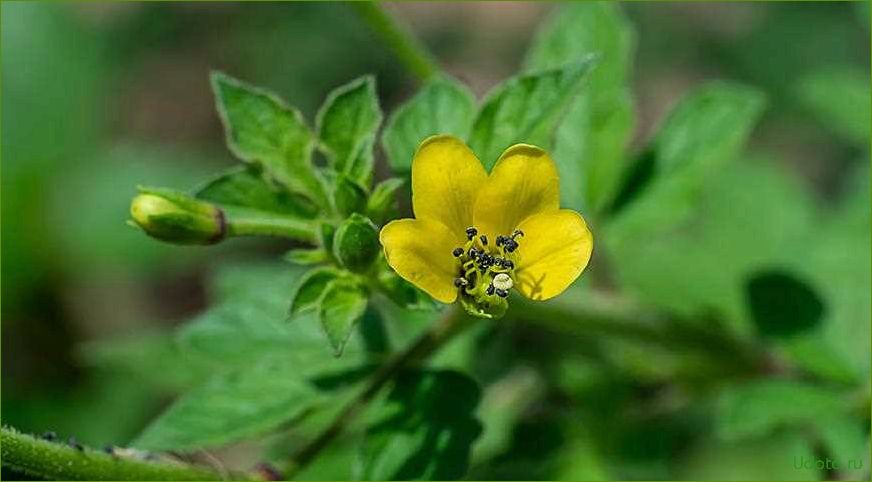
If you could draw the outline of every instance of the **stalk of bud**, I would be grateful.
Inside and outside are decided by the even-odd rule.
[[[134,223],[142,229],[149,236],[169,243],[190,245],[195,244],[205,245],[217,243],[225,237],[227,230],[223,212],[217,207],[211,204],[194,198],[184,193],[168,189],[140,188],[140,193],[131,202],[130,213]]]

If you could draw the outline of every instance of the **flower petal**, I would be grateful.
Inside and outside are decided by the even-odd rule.
[[[457,261],[451,254],[454,248],[458,246],[454,237],[442,223],[433,220],[401,219],[390,222],[381,230],[380,237],[388,264],[403,278],[428,293],[435,299],[444,303],[451,303],[455,301],[458,291],[453,283],[457,273]]]
[[[546,152],[535,146],[524,144],[516,144],[505,151],[495,165],[487,183],[481,191],[476,202],[474,213],[474,225],[492,237],[499,235],[509,235],[528,217],[535,214],[559,209],[559,181],[558,172],[554,162]]]
[[[428,219],[440,222],[461,238],[465,229],[472,225],[474,205],[478,190],[486,183],[487,174],[478,158],[460,139],[446,135],[437,135],[424,140],[418,149],[412,163],[412,199],[414,214],[417,219]]]
[[[519,238],[516,284],[517,289],[526,297],[535,300],[546,300],[558,295],[577,279],[587,265],[592,254],[593,244],[592,235],[581,215],[573,210],[557,210],[549,212],[537,214],[526,219],[519,227],[524,233],[523,238]]]

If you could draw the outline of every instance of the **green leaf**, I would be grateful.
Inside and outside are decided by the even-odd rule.
[[[729,164],[703,182],[693,213],[687,221],[660,229],[656,205],[648,210],[651,223],[642,236],[626,235],[619,219],[603,228],[599,239],[612,260],[622,290],[639,298],[641,302],[662,308],[690,320],[701,320],[700,313],[717,313],[734,333],[749,337],[754,335],[754,325],[749,313],[745,288],[748,278],[765,267],[784,266],[792,255],[792,247],[802,243],[801,249],[806,252],[812,244],[805,239],[811,229],[817,230],[813,200],[794,177],[788,175],[775,160],[759,157]]]
[[[749,280],[746,289],[752,317],[761,335],[765,337],[788,337],[811,329],[818,325],[824,313],[824,304],[814,289],[804,282],[789,274],[778,271],[766,271],[755,275]]]
[[[869,135],[872,130],[872,114],[868,108],[870,104],[870,79],[868,71],[848,68],[817,70],[800,79],[794,89],[796,97],[804,107],[816,116],[822,126],[849,142],[865,150],[869,150]]]
[[[324,249],[318,248],[313,249],[293,249],[284,254],[283,259],[293,264],[304,266],[326,263],[330,259],[328,254]]]
[[[205,447],[214,447],[242,439],[257,436],[301,415],[319,401],[319,391],[295,375],[299,368],[281,359],[262,362],[242,371],[216,377],[204,385],[188,393],[176,402],[144,431],[131,445],[148,450],[173,450],[190,452]]]
[[[317,213],[317,208],[305,199],[266,183],[252,166],[240,166],[232,169],[208,182],[196,191],[196,197],[218,204],[224,207],[233,206],[253,209],[267,213],[276,213],[293,217],[306,218],[313,218]]]
[[[720,395],[716,430],[719,437],[726,440],[735,440],[760,436],[768,434],[780,427],[792,425],[811,425],[819,419],[824,419],[839,413],[845,408],[841,394],[818,386],[793,381],[770,379],[726,387]]]
[[[629,80],[635,37],[633,29],[623,16],[619,5],[608,2],[572,2],[558,6],[537,34],[526,58],[526,68],[531,71],[558,67],[589,54],[598,54],[599,62],[590,75],[588,86],[573,101],[557,130],[552,154],[561,176],[562,205],[578,210],[587,206],[599,210],[612,200],[627,164],[624,150],[632,132],[634,115]]]
[[[364,76],[338,88],[331,92],[320,109],[317,118],[318,130],[321,148],[327,155],[330,165],[336,172],[344,174],[363,185],[368,186],[372,178],[373,161],[372,148],[377,131],[382,119],[382,115],[375,88],[375,79],[371,76]]]
[[[339,174],[336,179],[333,193],[334,203],[338,211],[341,216],[349,216],[354,213],[358,213],[362,214],[366,211],[367,195],[366,190],[355,181],[343,174]]]
[[[299,312],[292,323],[286,323],[291,295],[297,292],[301,270],[282,265],[261,266],[257,265],[224,270],[217,278],[216,287],[211,296],[220,300],[218,304],[183,327],[178,336],[179,341],[191,359],[206,360],[219,370],[237,370],[267,357],[282,357],[297,368],[297,378],[312,378],[321,376],[325,373],[346,370],[362,362],[362,351],[357,337],[346,347],[345,356],[339,361],[324,350],[323,333],[314,311]]]
[[[323,186],[310,160],[315,140],[299,112],[287,106],[276,95],[244,83],[216,71],[211,78],[217,108],[225,128],[229,148],[242,160],[261,169],[265,179],[278,183],[293,193],[305,196],[317,205],[323,207],[327,205]]]
[[[464,85],[449,77],[443,76],[431,81],[406,103],[397,108],[386,124],[382,137],[382,141],[389,164],[395,173],[406,173],[410,171],[412,158],[421,142],[428,137],[439,134],[449,134],[464,139],[469,135],[475,114],[475,99],[471,92]]]
[[[378,237],[378,231],[375,225],[367,218],[358,214],[353,214],[340,225],[336,232],[334,240],[334,255],[345,268],[355,272],[365,272],[378,257],[381,248]]]
[[[300,279],[298,287],[293,297],[290,312],[293,315],[309,310],[317,309],[319,301],[329,284],[338,277],[340,273],[336,269],[327,267],[313,269],[308,272]]]
[[[706,85],[685,96],[672,111],[648,147],[627,179],[630,183],[625,182],[612,208],[612,214],[621,216],[616,221],[622,224],[621,238],[626,238],[669,228],[690,216],[698,204],[705,180],[713,175],[727,162],[734,159],[741,151],[750,132],[760,115],[764,104],[762,94],[756,90],[743,86],[718,82]]]
[[[406,182],[400,178],[389,178],[376,185],[368,200],[366,210],[366,214],[376,225],[382,225],[389,219],[396,217],[396,192]]]
[[[488,170],[493,166],[502,152],[513,144],[520,143],[533,144],[548,150],[552,147],[554,131],[566,110],[567,105],[579,91],[583,81],[595,62],[591,56],[558,68],[545,70],[509,79],[489,93],[474,122],[469,144]]]
[[[456,371],[408,371],[399,376],[388,398],[368,426],[363,448],[363,480],[454,480],[462,478],[466,474],[471,445],[483,430],[474,415],[480,396],[480,391],[475,381]]]
[[[318,301],[318,316],[323,329],[337,357],[342,355],[345,346],[356,324],[362,317],[366,308],[368,299],[366,291],[358,284],[351,280],[343,279],[337,279],[332,281],[327,285]]]

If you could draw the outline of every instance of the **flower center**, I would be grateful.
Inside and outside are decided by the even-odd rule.
[[[516,252],[519,247],[519,239],[525,234],[517,229],[510,235],[498,235],[492,246],[486,235],[480,234],[476,227],[468,227],[465,233],[467,241],[464,246],[455,248],[452,253],[458,260],[458,275],[454,282],[460,291],[462,301],[474,305],[478,311],[486,313],[495,305],[505,305],[505,299],[514,285],[514,276]]]

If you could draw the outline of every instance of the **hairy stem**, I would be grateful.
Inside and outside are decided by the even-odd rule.
[[[317,245],[318,239],[318,220],[302,220],[289,218],[275,217],[247,216],[243,213],[227,212],[227,236],[267,236],[282,237]]]
[[[65,444],[39,439],[4,426],[0,435],[0,452],[3,466],[28,476],[53,480],[216,480],[222,479],[220,474],[206,467],[168,460],[149,461],[140,459],[119,451],[111,454],[85,447],[76,448]],[[240,474],[234,474],[234,478],[238,478]]]
[[[401,25],[385,11],[379,3],[370,1],[350,2],[357,12],[393,51],[400,61],[421,81],[429,80],[440,70],[436,61],[417,38],[411,35],[407,28]]]
[[[292,454],[285,470],[286,478],[291,479],[316,458],[320,452],[342,433],[345,428],[367,405],[390,380],[401,371],[415,363],[425,360],[452,338],[470,325],[470,318],[454,305],[447,309],[443,317],[422,334],[406,349],[398,353],[372,375],[363,389],[355,398],[348,402],[325,429],[311,441]]]

